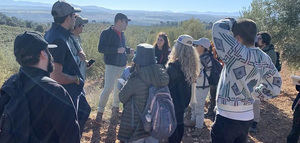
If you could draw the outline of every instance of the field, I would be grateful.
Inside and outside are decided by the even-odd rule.
[[[93,139],[103,142],[119,142],[116,138],[118,127],[118,123],[110,122],[111,114],[110,106],[111,100],[109,100],[104,116],[104,123],[99,132],[95,132],[92,122],[95,118],[99,97],[103,84],[104,67],[102,54],[99,53],[97,49],[100,32],[110,25],[96,24],[89,24],[85,27],[85,31],[82,35],[83,47],[87,55],[88,59],[95,59],[96,63],[92,68],[88,69],[88,79],[85,87],[87,94],[87,98],[92,108],[92,112],[89,120],[87,124],[81,141],[84,143],[89,143]],[[300,71],[295,71],[284,63],[281,73],[283,80],[283,87],[279,97],[262,103],[261,106],[261,117],[262,119],[258,126],[259,132],[255,134],[249,134],[249,142],[281,143],[285,142],[286,137],[290,130],[292,123],[292,115],[291,106],[296,94],[294,87],[291,83],[290,76],[294,74],[300,75]],[[183,23],[179,26],[158,26],[154,27],[136,26],[129,26],[125,34],[126,34],[128,46],[134,48],[137,44],[145,42],[152,44],[154,42],[156,34],[160,31],[165,31],[169,35],[171,46],[174,40],[181,34],[189,34],[198,39],[203,36],[210,37],[210,29],[209,31],[206,25],[192,19],[192,20]],[[5,26],[0,25],[0,85],[12,74],[18,71],[18,65],[15,61],[13,54],[13,41],[16,35],[30,29]],[[212,123],[213,123],[211,119],[205,119],[206,128],[199,132],[195,132],[192,128],[186,128],[186,131],[183,142],[185,143],[196,142],[203,143],[210,142],[210,131]]]

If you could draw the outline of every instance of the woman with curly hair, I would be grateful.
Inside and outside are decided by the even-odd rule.
[[[157,62],[157,64],[161,64],[161,65],[165,66],[168,61],[168,57],[170,53],[170,49],[171,51],[169,44],[170,46],[167,34],[163,32],[159,32],[161,33],[158,33],[156,42],[154,43],[155,51],[155,55]]]
[[[192,47],[192,43],[193,39],[190,35],[182,35],[178,37],[178,38],[170,54],[167,68],[167,72],[169,75],[169,84],[168,86],[170,90],[171,96],[173,100],[175,111],[177,123],[177,127],[174,133],[169,138],[169,143],[180,143],[183,136],[184,130],[184,126],[183,121],[185,108],[187,108],[190,102],[191,98],[191,91],[192,86],[196,81],[200,71],[199,62],[199,57],[197,51]]]

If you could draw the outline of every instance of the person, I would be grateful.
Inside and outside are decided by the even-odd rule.
[[[14,42],[14,53],[16,60],[20,66],[19,72],[9,78],[3,85],[1,89],[0,100],[0,116],[4,111],[4,105],[8,104],[12,106],[18,102],[14,96],[23,96],[20,93],[14,94],[17,89],[20,92],[24,92],[25,98],[23,98],[22,104],[28,102],[27,107],[23,108],[18,104],[18,108],[22,113],[29,112],[28,117],[20,116],[18,117],[17,121],[22,122],[29,120],[30,124],[29,128],[30,132],[23,132],[20,134],[24,135],[29,134],[29,140],[25,141],[25,140],[18,142],[26,142],[33,143],[37,142],[58,143],[80,143],[80,134],[76,111],[73,101],[67,91],[59,84],[55,81],[49,78],[50,73],[53,71],[53,60],[48,48],[54,48],[58,46],[54,45],[51,45],[46,42],[42,36],[37,33],[25,31],[26,32],[17,36]],[[6,142],[4,138],[2,138],[6,131],[2,128],[8,127],[0,125],[2,130],[0,137],[0,142]],[[2,116],[0,122],[8,124]],[[14,104],[10,104],[11,99],[15,101]],[[12,115],[10,120],[17,115]],[[27,125],[23,124],[19,129]],[[12,125],[16,125],[19,123],[12,123]],[[21,137],[16,137],[18,141]],[[31,88],[27,87],[32,84]]]
[[[276,62],[278,57],[277,56],[275,51],[274,46],[275,45],[271,44],[271,35],[269,33],[265,32],[259,32],[257,35],[257,39],[256,46],[257,46],[271,58],[273,64],[276,66]],[[253,104],[254,118],[254,120],[250,128],[249,127],[249,132],[254,133],[258,132],[257,131],[257,124],[259,123],[260,119],[260,106],[261,102],[259,98],[255,98],[255,100]]]
[[[296,84],[296,89],[298,92],[298,94],[294,101],[292,107],[293,112],[294,110],[293,118],[293,122],[292,129],[289,134],[287,138],[287,143],[297,143],[299,139],[300,133],[300,82],[298,82],[297,86]]]
[[[271,59],[274,65],[276,64],[277,58],[277,57],[274,46],[275,45],[271,44],[271,35],[269,33],[265,32],[259,32],[257,35],[257,41],[256,45],[268,55]]]
[[[49,49],[49,50],[53,57],[54,61],[54,70],[50,76],[64,87],[68,92],[71,96],[77,110],[78,114],[78,118],[81,131],[82,132],[84,128],[85,123],[89,116],[91,109],[87,101],[86,102],[85,94],[83,89],[84,83],[84,78],[80,71],[79,67],[80,59],[78,52],[73,53],[72,51],[75,47],[74,43],[72,39],[70,30],[74,29],[75,23],[76,17],[77,17],[76,13],[82,11],[78,8],[74,8],[68,3],[64,1],[56,1],[53,6],[51,13],[54,19],[51,28],[46,32],[45,37],[46,41],[52,44],[56,44],[58,47],[53,49]]]
[[[247,141],[248,131],[254,117],[253,112],[253,104],[254,100],[253,97],[257,97],[263,99],[268,99],[273,98],[280,94],[281,84],[282,84],[281,77],[271,60],[265,53],[258,48],[254,46],[254,43],[257,32],[257,28],[255,22],[249,19],[241,19],[236,21],[233,17],[216,21],[213,26],[212,32],[214,44],[218,55],[224,63],[224,67],[221,73],[219,84],[218,83],[217,96],[216,117],[211,132],[212,143],[217,143],[221,142],[226,143],[246,143]]]
[[[200,70],[199,63],[200,59],[196,51],[192,46],[193,38],[188,35],[180,35],[177,40],[170,54],[170,58],[168,62],[167,68],[167,72],[170,78],[168,86],[169,87],[174,106],[177,124],[177,126],[173,134],[168,139],[170,143],[180,143],[182,139],[184,131],[184,125],[183,121],[185,109],[188,107],[191,99],[192,87],[196,82]]]
[[[169,82],[169,77],[165,69],[162,65],[156,64],[155,55],[155,51],[152,45],[143,43],[138,45],[135,57],[133,58],[134,66],[132,66],[132,72],[127,82],[121,90],[119,94],[119,98],[122,103],[124,108],[122,113],[120,127],[118,135],[118,139],[122,142],[143,143],[158,143],[158,140],[152,137],[149,133],[145,131],[139,114],[143,111],[146,105],[149,94],[149,90],[150,86],[159,87],[167,86]]]
[[[73,41],[74,45],[75,46],[71,48],[71,50],[74,55],[78,55],[79,59],[77,58],[78,61],[75,62],[78,63],[79,68],[82,76],[83,76],[83,80],[87,79],[86,78],[86,70],[88,66],[88,61],[86,59],[86,55],[82,48],[81,43],[82,42],[81,39],[80,35],[83,31],[84,26],[88,23],[88,19],[86,18],[84,18],[78,15],[76,19],[74,29],[71,30],[71,38]]]
[[[163,32],[159,32],[161,33],[158,33],[156,42],[154,43],[155,51],[155,56],[158,64],[160,64],[164,66],[165,66],[168,60],[168,56],[169,56],[171,50],[169,44],[170,46],[167,34]]]
[[[126,47],[124,32],[125,31],[129,21],[131,21],[127,16],[121,13],[116,13],[114,21],[114,25],[105,30],[101,32],[98,48],[99,52],[104,54],[105,70],[104,84],[104,88],[100,96],[98,110],[95,122],[100,125],[102,120],[103,113],[108,100],[108,97],[114,88],[113,102],[113,106],[112,111],[113,113],[119,112],[119,98],[118,96],[119,92],[117,86],[117,81],[120,77],[126,65],[127,61],[127,54],[132,54],[131,49]]]
[[[209,50],[210,45],[211,47],[209,39],[205,38],[200,38],[199,40],[195,40],[193,41],[193,45],[196,49],[200,57],[200,61],[199,62],[201,66],[200,71],[200,73],[197,79],[195,96],[196,102],[192,108],[192,115],[191,120],[193,124],[196,124],[195,128],[199,129],[203,129],[204,117],[204,108],[207,95],[208,94],[210,85],[208,81],[208,77],[211,76],[212,63],[211,58],[212,55]]]

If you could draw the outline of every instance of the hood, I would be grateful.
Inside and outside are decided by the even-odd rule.
[[[271,44],[262,49],[264,52],[267,52],[271,50],[274,50],[274,46],[275,45]]]
[[[146,82],[146,83],[154,86],[157,87],[167,86],[169,82],[169,77],[166,70],[164,69],[162,65],[156,64],[148,66],[142,67],[141,67],[138,73],[143,81]]]

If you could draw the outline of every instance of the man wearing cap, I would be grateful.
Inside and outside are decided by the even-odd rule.
[[[72,41],[70,29],[71,30],[75,27],[76,13],[82,11],[78,8],[74,8],[68,3],[64,1],[58,1],[53,5],[51,13],[54,19],[51,28],[47,31],[45,35],[45,39],[50,43],[56,44],[58,47],[54,49],[49,50],[53,57],[54,61],[54,70],[51,74],[51,77],[59,83],[62,84],[71,96],[74,103],[76,107],[78,114],[78,118],[80,126],[81,131],[83,131],[84,125],[89,115],[91,109],[87,102],[85,98],[85,94],[83,90],[84,82],[84,78],[80,71],[79,67],[77,62],[80,61],[78,55],[73,53],[72,50],[75,46],[73,41]]]
[[[29,141],[19,141],[20,137],[17,137],[18,142],[41,142],[56,143],[60,142],[67,143],[80,143],[80,132],[75,107],[71,98],[67,91],[58,83],[50,78],[49,76],[53,69],[53,60],[51,55],[48,50],[48,48],[56,48],[56,45],[48,45],[48,44],[41,35],[33,32],[26,32],[17,36],[14,43],[14,53],[16,60],[21,66],[19,72],[8,79],[3,85],[1,89],[0,100],[0,115],[2,114],[4,107],[3,105],[10,103],[9,101],[13,100],[17,101],[14,95],[14,91],[19,90],[26,91],[25,94],[27,100],[22,102],[28,102],[28,109],[20,108],[23,113],[29,111],[29,115],[25,117],[20,117],[19,123],[29,118],[31,125],[30,133],[21,132],[22,135],[29,134]],[[23,94],[17,92],[17,97]],[[11,123],[14,125],[18,125],[18,123]],[[15,85],[20,85],[21,89]],[[14,106],[14,104],[10,104],[8,105]],[[28,85],[32,85],[29,88]],[[0,140],[1,143],[4,140]],[[27,126],[23,124],[22,126]]]
[[[131,54],[131,49],[126,47],[124,32],[130,20],[127,16],[121,13],[117,13],[114,20],[114,25],[105,30],[101,32],[98,48],[99,52],[104,54],[105,70],[105,83],[104,88],[100,96],[98,111],[96,118],[96,123],[101,124],[103,112],[107,102],[109,96],[114,88],[113,112],[119,112],[119,102],[117,83],[117,79],[120,78],[121,74],[125,67],[127,62],[127,54]]]
[[[88,23],[88,19],[86,18],[82,18],[81,16],[77,16],[75,23],[75,25],[74,29],[71,30],[71,38],[73,41],[75,46],[70,48],[72,49],[71,50],[74,55],[78,55],[76,57],[76,63],[78,63],[79,68],[84,80],[85,80],[86,76],[86,72],[87,64],[86,56],[81,46],[81,40],[80,35],[83,31],[83,27]]]

